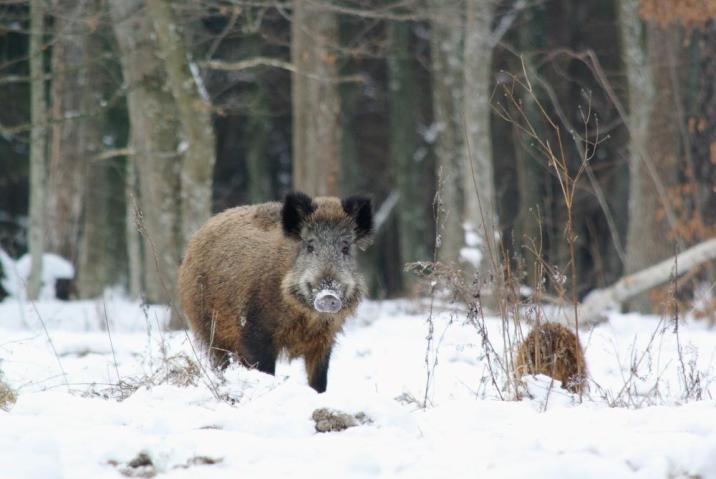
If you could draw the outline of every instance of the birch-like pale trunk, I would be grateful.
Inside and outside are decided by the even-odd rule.
[[[470,263],[484,276],[500,266],[499,251],[495,244],[495,234],[498,232],[490,124],[491,70],[492,60],[491,27],[494,8],[493,0],[466,0],[464,59],[464,133],[466,137],[464,158],[465,162],[464,185],[465,202],[463,227],[465,231],[465,242],[464,247],[479,252],[480,260],[478,265]]]
[[[296,70],[292,73],[292,88],[293,184],[295,189],[311,195],[338,195],[340,182],[340,99],[338,86],[337,51],[335,47],[338,43],[338,22],[335,14],[320,7],[320,3],[294,0],[292,4],[293,10],[291,21],[291,59]]]
[[[30,190],[28,236],[29,249],[31,256],[31,269],[27,289],[29,299],[37,299],[42,285],[42,259],[44,251],[46,159],[46,106],[43,62],[44,4],[43,0],[31,0],[30,7],[30,41],[29,52],[31,85],[31,115],[32,125],[30,143]]]
[[[445,262],[457,262],[464,239],[462,224],[464,180],[463,103],[463,55],[464,9],[462,0],[430,0],[431,44],[431,64],[433,88],[433,108],[437,135],[435,147],[437,175],[440,181],[438,185],[442,208],[440,212],[437,225],[440,242],[438,250],[438,260]]]
[[[147,0],[148,10],[154,26],[160,57],[163,61],[168,81],[178,114],[178,119],[181,126],[183,147],[184,151],[181,168],[181,208],[182,242],[184,245],[211,215],[211,207],[213,174],[216,155],[216,143],[211,114],[211,105],[197,66],[191,63],[188,51],[174,19],[170,4],[167,0]]]

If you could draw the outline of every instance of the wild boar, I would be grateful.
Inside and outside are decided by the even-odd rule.
[[[296,192],[287,195],[283,203],[276,202],[233,208],[212,217],[190,240],[179,273],[179,294],[182,308],[195,335],[208,351],[215,367],[225,368],[233,356],[246,365],[274,375],[278,354],[285,351],[290,359],[304,357],[309,385],[319,392],[325,392],[327,385],[327,375],[332,348],[346,318],[354,312],[364,295],[365,285],[356,263],[356,249],[364,250],[372,242],[373,214],[370,198],[354,195],[342,200],[334,197],[312,197]]]

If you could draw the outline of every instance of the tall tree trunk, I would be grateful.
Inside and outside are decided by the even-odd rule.
[[[177,119],[179,115],[172,96],[164,87],[168,80],[162,61],[154,55],[158,49],[156,42],[157,35],[152,28],[151,19],[146,17],[143,0],[127,0],[119,2],[109,2],[115,33],[120,49],[122,69],[128,92],[128,104],[133,165],[138,179],[139,195],[136,199],[140,215],[138,220],[143,238],[142,251],[143,287],[146,301],[169,303],[175,296],[176,275],[181,256],[180,191],[181,155],[177,132],[181,130]],[[135,208],[131,202],[127,207]]]
[[[30,152],[30,196],[28,233],[29,237],[29,248],[31,256],[31,270],[28,282],[28,299],[37,299],[42,285],[42,256],[44,251],[45,213],[46,149],[46,107],[43,60],[44,8],[44,0],[32,0],[30,4],[30,45],[29,50],[31,85],[31,118],[32,122]]]
[[[335,14],[321,9],[320,4],[298,0],[294,0],[291,30],[291,58],[297,71],[292,74],[292,92],[293,178],[294,188],[310,195],[338,195],[340,182],[340,100],[337,78],[337,53],[335,47],[338,41],[338,22]]]
[[[91,163],[88,167],[88,175],[91,179],[91,183],[87,187],[84,199],[83,225],[79,245],[79,252],[76,287],[78,296],[82,298],[94,298],[100,296],[106,288],[119,282],[114,266],[113,257],[116,253],[112,247],[115,227],[109,214],[110,210],[108,206],[111,199],[111,173],[110,166],[106,160],[98,163]]]
[[[692,152],[697,166],[696,177],[699,181],[701,213],[707,228],[716,228],[716,171],[716,23],[716,19],[709,19],[699,30],[698,36],[699,44],[699,69],[698,90],[696,99],[697,115],[693,123]]]
[[[128,264],[128,291],[130,298],[137,299],[142,295],[143,271],[143,260],[142,243],[137,224],[137,217],[134,205],[138,203],[139,193],[139,182],[136,171],[134,158],[129,157],[126,166],[125,195],[126,213],[125,217],[127,254]],[[135,143],[130,140],[130,145]]]
[[[465,247],[479,254],[470,263],[484,276],[494,269],[493,260],[499,268],[499,249],[495,244],[495,233],[499,232],[497,220],[490,125],[491,70],[492,62],[491,27],[494,6],[492,0],[466,0],[466,13],[464,55],[464,129],[467,140],[465,146],[464,198],[465,204],[464,215]]]
[[[197,66],[189,61],[189,54],[180,35],[168,0],[147,0],[148,8],[156,34],[159,55],[163,60],[178,115],[182,133],[182,144],[180,148],[184,151],[181,172],[181,203],[182,247],[211,215],[212,182],[216,153],[216,144],[211,115],[211,105]]]
[[[513,248],[524,259],[528,285],[540,280],[536,277],[537,263],[546,255],[546,251],[538,258],[530,251],[533,245],[539,249],[543,239],[539,222],[544,198],[542,178],[543,171],[537,149],[531,147],[533,140],[519,129],[513,126],[516,160],[517,189],[519,193],[518,206],[513,233]],[[525,63],[528,78],[535,79],[537,73],[533,64],[530,53],[544,47],[544,11],[541,7],[527,10],[526,25],[517,32],[520,51],[527,53],[522,59]],[[524,94],[521,99],[525,115],[541,137],[546,138],[543,119],[534,98],[528,94]],[[548,104],[539,96],[537,98],[542,104]],[[534,94],[540,96],[540,90],[535,90]]]
[[[696,117],[693,122],[691,146],[696,170],[694,177],[698,186],[696,206],[701,209],[696,214],[703,223],[699,236],[703,239],[716,231],[716,173],[716,80],[716,23],[716,19],[709,19],[699,30],[698,36],[699,46],[699,64],[698,89],[696,93]],[[707,279],[712,282],[716,282],[716,264],[712,263],[707,266]]]
[[[416,102],[417,94],[416,66],[412,56],[411,22],[392,22],[389,26],[388,38],[390,51],[387,58],[388,74],[391,160],[394,170],[393,174],[398,187],[399,202],[396,210],[401,264],[431,258],[429,231],[425,214],[425,196],[426,190],[424,161],[417,157],[418,140],[417,135],[417,118],[419,113]],[[409,280],[411,275],[404,275],[404,280]]]
[[[647,46],[644,50],[642,43],[643,27],[638,14],[639,0],[621,0],[619,13],[623,60],[628,82],[629,106],[630,156],[629,160],[630,180],[629,218],[625,267],[626,273],[633,273],[658,262],[671,254],[673,250],[667,238],[669,231],[663,214],[656,213],[669,207],[660,194],[645,161],[650,161],[658,178],[666,187],[675,184],[678,167],[678,132],[675,125],[678,120],[673,117],[674,103],[673,88],[668,67],[665,62],[670,42],[674,42],[672,27],[649,26],[647,34]],[[652,305],[646,292],[630,301],[630,307],[645,312],[651,311]]]
[[[100,8],[99,1],[78,2],[82,8],[76,7],[74,19],[78,24],[75,40],[83,55],[77,58],[77,73],[72,82],[78,84],[72,86],[80,98],[78,102],[79,112],[95,114],[72,123],[75,130],[66,134],[76,137],[76,144],[68,144],[63,135],[60,147],[61,162],[71,159],[82,166],[74,171],[85,183],[76,188],[84,193],[81,199],[82,207],[81,226],[75,254],[77,266],[77,293],[80,298],[92,298],[101,295],[105,288],[118,282],[115,257],[124,258],[123,254],[117,254],[117,237],[124,239],[123,232],[117,235],[117,221],[111,213],[112,191],[112,160],[95,160],[102,146],[102,134],[107,123],[105,114],[99,112],[102,99],[106,92],[106,75],[99,63],[102,52],[99,34],[92,32],[86,27],[88,18],[99,14]]]
[[[84,192],[87,185],[88,146],[87,129],[96,129],[95,119],[84,117],[95,93],[89,85],[90,77],[87,67],[89,40],[86,18],[85,3],[74,0],[57,0],[53,2],[54,24],[54,33],[52,53],[52,104],[51,108],[53,123],[51,134],[50,157],[47,182],[46,250],[59,254],[77,265],[78,249]]]
[[[433,89],[433,108],[436,127],[438,134],[436,142],[436,167],[440,179],[439,192],[442,206],[437,233],[440,239],[438,258],[442,261],[457,261],[464,241],[464,235],[462,226],[463,206],[463,153],[463,81],[462,60],[463,50],[464,12],[461,0],[430,0],[431,24],[431,62]]]

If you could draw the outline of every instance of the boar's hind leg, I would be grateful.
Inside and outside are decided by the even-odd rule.
[[[275,368],[278,352],[274,344],[273,338],[269,331],[264,330],[258,322],[253,322],[249,320],[249,327],[245,328],[242,335],[243,362],[250,367],[254,367],[263,372],[273,375],[275,374]]]
[[[326,351],[321,351],[314,354],[308,354],[305,358],[309,384],[313,389],[320,393],[326,392],[327,387],[327,376],[331,353],[331,347]]]

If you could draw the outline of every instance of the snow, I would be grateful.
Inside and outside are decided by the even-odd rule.
[[[612,314],[609,322],[581,334],[590,374],[590,392],[580,400],[543,375],[525,380],[526,399],[517,402],[505,387],[507,376],[498,372],[493,385],[481,336],[453,305],[436,303],[427,408],[421,407],[426,388],[426,312],[421,301],[365,302],[347,325],[332,358],[326,394],[318,394],[307,385],[302,361],[280,362],[275,377],[233,365],[221,376],[208,372],[186,386],[154,379],[180,357],[195,358],[188,334],[163,332],[168,307],[146,306],[109,295],[99,300],[78,302],[41,301],[34,304],[9,300],[0,303],[0,365],[6,381],[19,392],[17,402],[10,412],[0,411],[0,475],[3,479],[64,478],[121,478],[123,470],[137,474],[128,464],[144,452],[160,478],[215,477],[374,477],[619,478],[716,477],[716,383],[713,375],[716,358],[716,331],[690,319],[680,323],[678,341],[670,322],[652,316]],[[317,434],[310,416],[319,406],[366,415],[373,421],[341,432]],[[498,356],[504,358],[502,321],[487,317],[485,327]],[[684,371],[699,378],[701,400],[686,396]],[[133,388],[119,389],[119,380]]]
[[[467,222],[462,224],[464,232],[464,242],[465,246],[460,249],[460,260],[469,264],[475,268],[479,268],[483,255],[481,250],[482,242],[482,238],[477,233],[474,225]]]
[[[0,248],[0,265],[2,269],[3,277],[0,283],[9,296],[20,298],[26,298],[26,286],[30,275],[32,258],[28,253],[15,262],[5,251]],[[46,252],[43,256],[42,286],[39,297],[44,300],[55,298],[55,283],[57,279],[73,279],[75,272],[74,267],[69,261],[58,255]]]
[[[477,248],[471,247],[462,247],[460,250],[460,260],[467,263],[471,265],[475,268],[479,267],[482,260],[482,255],[481,251]]]

